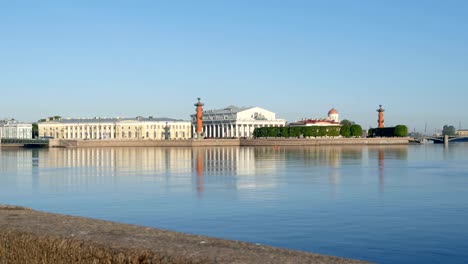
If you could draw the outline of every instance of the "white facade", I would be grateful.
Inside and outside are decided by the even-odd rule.
[[[4,121],[0,121],[0,138],[13,139],[31,139],[32,137],[32,124],[30,123],[25,123],[19,122],[15,120],[2,120]]]
[[[187,121],[165,118],[147,118],[140,117],[136,118],[99,118],[77,119],[67,119],[53,120],[39,123],[39,137],[51,137],[61,139],[80,139],[99,140],[114,139],[151,140],[174,139],[187,139],[191,138],[191,122]]]
[[[285,126],[286,121],[283,119],[276,119],[276,115],[275,113],[259,107],[255,107],[241,108],[233,106],[230,106],[226,108],[218,110],[208,110],[203,112],[203,136],[209,138],[222,138],[245,137],[251,137],[255,128],[260,127],[274,127],[272,126],[280,127]],[[191,115],[192,119],[192,123],[196,126],[196,115]],[[195,130],[193,127],[192,134],[195,135]]]

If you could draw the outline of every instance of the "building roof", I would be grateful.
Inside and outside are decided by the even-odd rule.
[[[248,109],[255,108],[253,107],[239,107],[232,105],[230,105],[223,109],[209,110],[203,111],[203,114],[229,114],[236,113],[244,111]]]
[[[302,120],[290,123],[290,124],[295,125],[304,125],[311,124],[326,123],[336,125],[340,124],[340,122],[337,122],[333,120],[323,119],[305,119],[307,120]]]
[[[49,123],[114,123],[124,121],[133,121],[154,122],[177,122],[184,121],[186,120],[167,118],[152,118],[148,117],[148,118],[143,117],[139,116],[141,117],[131,118],[101,118],[97,117],[93,118],[73,118],[53,120],[43,122],[39,122],[42,124]]]
[[[328,115],[334,114],[338,114],[337,110],[333,108],[330,110],[329,109]]]

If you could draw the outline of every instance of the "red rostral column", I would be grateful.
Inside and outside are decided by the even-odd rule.
[[[379,113],[378,116],[378,126],[379,128],[383,128],[384,126],[384,111],[385,111],[382,107],[382,105],[380,105],[380,108],[376,111]]]
[[[200,98],[198,98],[198,102],[194,105],[197,107],[196,110],[196,128],[197,138],[200,139],[202,138],[203,129],[203,125],[202,116],[203,110],[202,106],[204,105],[200,100]]]

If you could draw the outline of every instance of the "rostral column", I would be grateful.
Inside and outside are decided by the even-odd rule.
[[[379,113],[378,116],[378,126],[379,128],[383,128],[384,126],[384,108],[383,110],[382,105],[380,105],[380,108],[376,111]]]
[[[202,106],[204,105],[200,100],[200,98],[198,98],[198,102],[194,105],[197,107],[196,110],[196,130],[198,140],[203,138],[203,123],[202,118],[203,114],[203,110]]]

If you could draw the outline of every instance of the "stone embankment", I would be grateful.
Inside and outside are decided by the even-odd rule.
[[[205,147],[228,146],[308,146],[331,145],[407,145],[409,142],[409,138],[306,138],[261,138],[259,139],[214,139],[192,140],[68,140],[60,139],[50,140],[49,147]]]
[[[359,261],[277,248],[261,245],[186,234],[150,228],[79,217],[75,217],[41,212],[21,207],[0,205],[0,263],[148,263],[169,264],[196,263],[255,263],[259,264],[268,263],[365,263]]]
[[[409,142],[409,138],[309,138],[305,139],[301,138],[261,138],[257,139],[248,139],[240,141],[241,146],[309,146],[332,145],[407,145]]]

